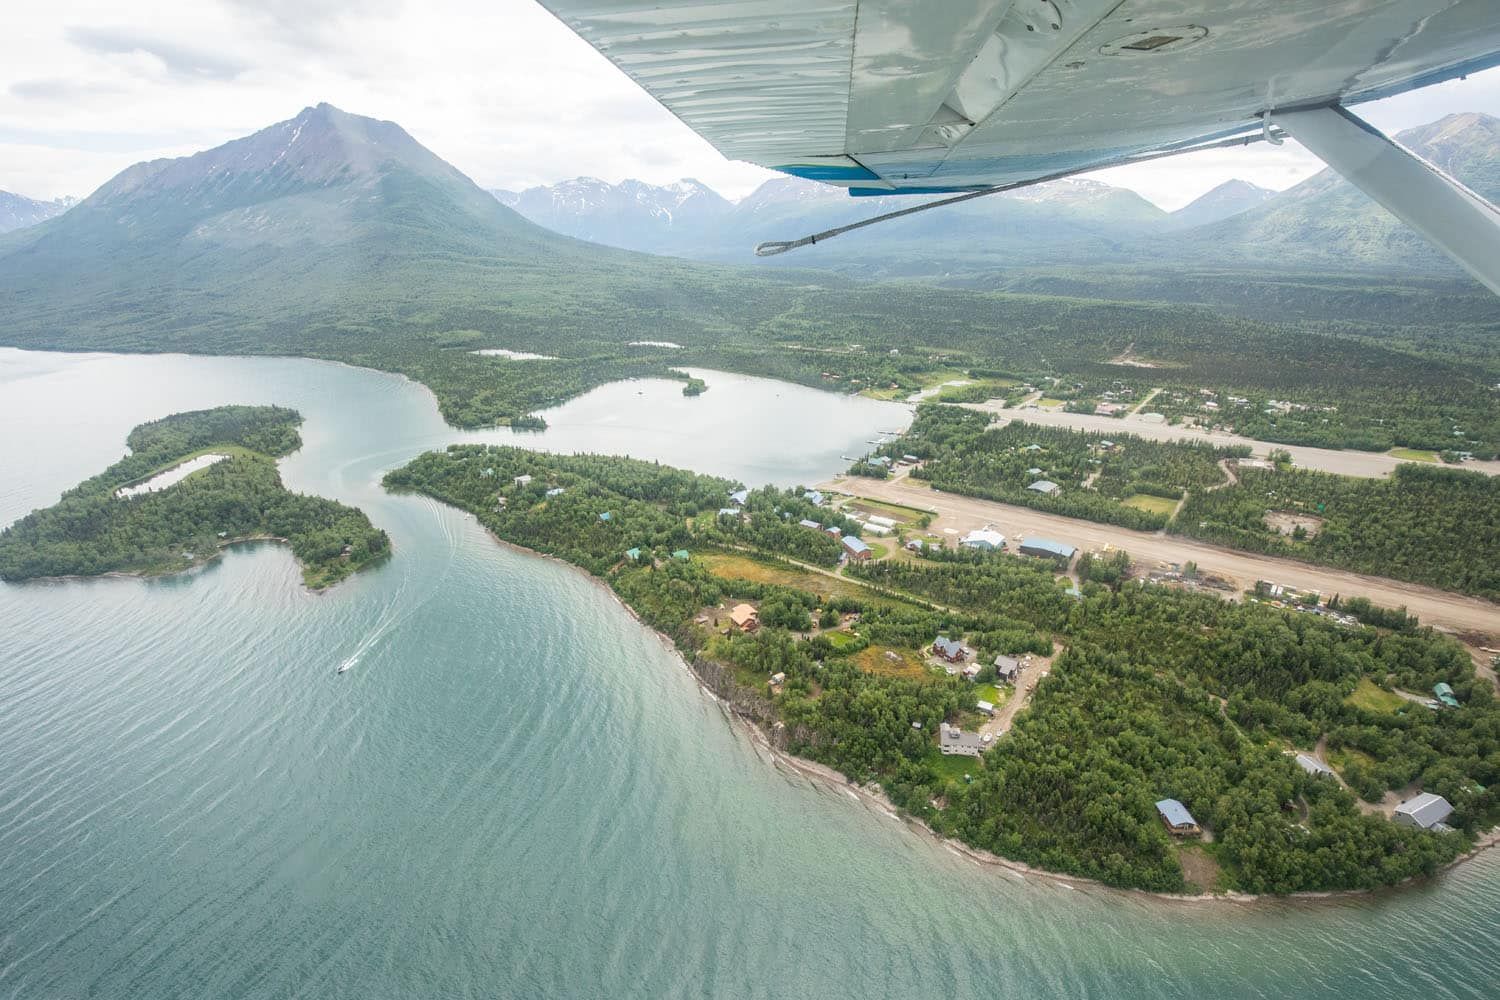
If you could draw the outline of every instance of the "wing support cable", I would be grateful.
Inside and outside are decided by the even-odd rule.
[[[1250,145],[1257,142],[1266,141],[1279,143],[1287,133],[1280,129],[1273,129],[1267,123],[1260,132],[1193,146],[1133,155],[1025,180],[984,188],[894,211],[789,241],[769,241],[758,244],[754,251],[757,256],[768,257],[822,242],[852,231],[932,209],[954,205],[990,195],[1017,190],[1102,169],[1147,162],[1188,153]]]

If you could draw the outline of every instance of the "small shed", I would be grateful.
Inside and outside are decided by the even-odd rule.
[[[637,547],[632,547],[624,552],[626,558],[632,561],[639,561],[641,554],[641,549]]]
[[[818,522],[808,519],[803,519],[799,521],[799,525],[802,527],[820,531],[822,530],[822,525]]]
[[[612,522],[612,512],[607,511],[599,514],[597,519],[601,522]]]
[[[1162,821],[1172,835],[1184,836],[1200,835],[1201,830],[1195,819],[1181,802],[1175,799],[1167,798],[1156,802],[1155,806]]]
[[[1458,708],[1459,704],[1450,685],[1445,682],[1439,682],[1433,686],[1433,692],[1436,698],[1445,706],[1451,708]]]
[[[995,711],[995,707],[991,702],[984,700],[978,700],[976,703],[976,709],[981,713],[987,716],[993,716]]]
[[[1295,757],[1296,764],[1308,774],[1315,777],[1336,777],[1335,772],[1326,764],[1314,756],[1304,753],[1298,753]]]
[[[679,561],[686,561],[690,559],[690,551],[683,549],[673,551],[672,558]]]

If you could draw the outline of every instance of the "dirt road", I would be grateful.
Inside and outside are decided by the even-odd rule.
[[[998,414],[1001,423],[1019,420],[1037,425],[1115,434],[1130,433],[1150,440],[1169,441],[1201,441],[1220,446],[1249,445],[1255,456],[1266,457],[1272,449],[1283,449],[1291,454],[1296,467],[1326,471],[1352,476],[1371,478],[1387,478],[1395,467],[1405,461],[1388,454],[1268,443],[1228,433],[1144,421],[1134,414],[1118,418],[1045,409],[1025,410],[1005,409],[998,400],[986,403],[966,404],[969,408]],[[1500,474],[1500,461],[1468,462],[1458,467],[1493,475]]]
[[[1227,578],[1243,591],[1262,579],[1303,590],[1315,590],[1325,595],[1364,596],[1379,606],[1404,606],[1424,623],[1459,631],[1500,635],[1500,606],[1480,599],[1453,594],[1422,586],[1223,548],[1177,536],[1142,532],[953,494],[932,491],[926,484],[903,477],[884,481],[840,475],[821,488],[919,508],[936,514],[931,530],[942,534],[951,529],[958,534],[990,524],[1011,539],[1035,535],[1071,544],[1085,550],[1099,550],[1107,546],[1126,549],[1138,564],[1194,561],[1202,572]]]

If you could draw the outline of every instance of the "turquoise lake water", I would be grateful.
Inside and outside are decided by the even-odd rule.
[[[303,411],[305,448],[280,464],[288,486],[360,505],[395,541],[394,559],[320,596],[303,591],[292,557],[276,545],[239,546],[206,570],[176,578],[0,585],[0,998],[745,997],[1500,997],[1500,858],[1493,852],[1417,889],[1328,902],[1181,905],[982,868],[846,792],[778,768],[697,686],[678,659],[598,586],[565,566],[499,547],[470,519],[425,499],[384,495],[379,476],[422,450],[461,440],[515,440],[507,430],[468,435],[444,427],[426,390],[396,377],[306,360],[51,355],[0,349],[0,526],[118,459],[131,426],[166,413],[227,403],[280,403]],[[610,385],[547,414],[552,430],[523,439],[530,447],[631,453],[757,483],[817,482],[910,417],[906,408],[709,372],[710,392],[687,400],[673,382]]]

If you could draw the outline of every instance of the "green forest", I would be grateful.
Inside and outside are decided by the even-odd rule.
[[[727,678],[737,704],[763,705],[762,723],[784,722],[788,749],[836,768],[855,782],[877,782],[898,806],[945,834],[998,854],[1115,885],[1166,891],[1235,889],[1271,893],[1378,886],[1434,872],[1500,816],[1500,707],[1460,645],[1402,615],[1363,615],[1386,627],[1344,626],[1313,616],[1130,582],[1104,572],[1073,595],[1045,564],[1003,554],[945,552],[857,565],[826,581],[797,567],[824,562],[816,551],[793,551],[769,520],[795,527],[809,508],[796,491],[755,490],[747,513],[720,514],[733,483],[631,459],[543,454],[467,444],[424,455],[386,477],[390,489],[418,491],[466,509],[502,539],[559,556],[601,577],[650,625],[671,636],[701,676]],[[940,721],[977,725],[976,684],[913,664],[938,634],[963,637],[986,664],[996,653],[1058,655],[1013,728],[978,760],[940,757],[934,739]],[[1207,851],[1221,870],[1216,885],[1190,887],[1152,803],[1166,795],[1180,799],[1215,833]],[[1455,833],[1419,832],[1361,812],[1356,803],[1415,781],[1453,801]],[[1406,700],[1394,711],[1371,711],[1354,693],[1361,685],[1424,691],[1440,680],[1452,685],[1462,707],[1440,713]],[[1323,736],[1345,780],[1312,778],[1294,765],[1289,751],[1311,748]],[[763,626],[750,634],[718,627],[724,606],[757,601]],[[726,553],[753,560],[754,574],[714,571]],[[802,587],[778,582],[780,573],[812,582]],[[768,693],[767,679],[777,673],[785,680]]]
[[[1127,434],[1114,435],[1037,426],[1017,421],[994,427],[992,414],[932,403],[920,405],[914,422],[904,436],[878,449],[878,453],[895,459],[910,453],[924,461],[911,477],[929,482],[937,489],[1143,530],[1158,530],[1166,525],[1170,514],[1128,506],[1122,502],[1138,495],[1177,500],[1187,489],[1199,490],[1225,482],[1225,473],[1216,464],[1223,459],[1248,455],[1248,447],[1221,448],[1205,444],[1154,441]],[[1060,489],[1052,496],[1028,488],[1039,480],[1055,483]]]
[[[282,484],[274,459],[300,448],[298,412],[274,406],[229,406],[176,414],[135,427],[126,439],[132,453],[100,474],[66,492],[54,506],[35,511],[0,532],[0,579],[15,581],[46,577],[123,573],[153,575],[180,571],[213,558],[223,546],[245,539],[274,538],[285,540],[301,565],[305,583],[312,589],[324,589],[389,553],[389,538],[359,510],[327,499],[288,492]],[[141,483],[194,457],[209,453],[227,456],[166,488],[131,496],[117,496],[117,490]]]
[[[1386,480],[1354,478],[1307,470],[1268,471],[1245,469],[1237,486],[1193,494],[1170,529],[1176,532],[1246,550],[1282,555],[1500,600],[1500,479],[1478,473],[1405,462]],[[1298,523],[1288,533],[1268,525],[1267,515],[1283,511]]]

